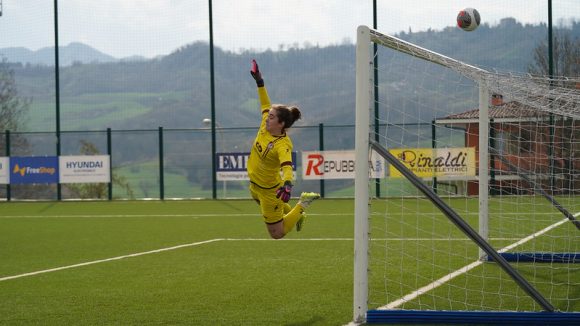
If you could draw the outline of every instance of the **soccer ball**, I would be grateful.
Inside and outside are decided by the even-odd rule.
[[[458,13],[457,18],[457,26],[465,31],[473,31],[479,26],[480,22],[480,17],[479,13],[476,9],[472,8],[465,8]]]

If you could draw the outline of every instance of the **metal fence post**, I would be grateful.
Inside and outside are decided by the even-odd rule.
[[[111,128],[107,128],[107,153],[109,156],[109,170],[110,180],[108,186],[108,200],[112,200],[113,194],[113,183],[112,162],[112,143]]]
[[[5,153],[6,157],[10,157],[10,132],[11,131],[7,130],[5,132],[5,144],[6,142]],[[6,186],[6,191],[7,201],[10,201],[11,199],[11,186],[9,182]],[[10,169],[8,166],[8,170]]]
[[[158,129],[159,143],[159,183],[160,199],[164,201],[164,157],[163,136],[163,127],[160,126]]]
[[[321,123],[319,125],[319,149],[320,151],[324,151],[324,125],[325,124]],[[320,191],[321,197],[325,198],[325,181],[323,177],[320,181]]]
[[[215,107],[215,85],[214,62],[214,54],[213,31],[213,16],[212,1],[208,0],[209,14],[209,29],[210,71],[210,94],[211,116],[211,133],[212,151],[212,198],[215,199],[217,198],[217,178],[216,145],[216,137],[215,135],[216,131],[216,127],[215,120],[216,122]]]
[[[59,41],[58,18],[58,0],[54,0],[54,28],[55,44],[54,48],[55,54],[55,98],[56,120],[56,137],[57,141],[56,152],[57,157],[60,157],[61,153],[61,136],[60,113],[60,77],[59,72],[60,68],[59,61]],[[57,200],[62,200],[62,190],[61,185],[59,180],[57,184]]]
[[[432,120],[431,124],[432,148],[434,151],[437,147],[436,138],[436,124],[435,120]],[[438,188],[437,178],[435,175],[433,178],[433,183],[432,188],[433,192],[437,194]]]

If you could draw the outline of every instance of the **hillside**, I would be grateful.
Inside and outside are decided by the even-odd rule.
[[[65,46],[59,46],[59,61],[61,66],[70,66],[76,62],[85,63],[94,63],[113,62],[118,60],[112,56],[101,52],[85,44],[77,42],[73,42]],[[46,47],[34,51],[23,47],[13,47],[11,48],[4,48],[0,49],[0,55],[8,59],[8,61],[21,63],[25,65],[40,65],[53,66],[55,59],[54,47]]]
[[[198,42],[184,46],[169,55],[153,59],[132,61],[118,60],[104,54],[87,61],[86,56],[81,59],[62,54],[68,65],[63,64],[60,70],[61,112],[61,126],[63,130],[102,130],[108,127],[115,129],[174,128],[198,128],[203,126],[202,120],[210,116],[210,84],[209,47],[207,43]],[[349,124],[354,122],[354,45],[337,45],[326,47],[294,48],[282,51],[231,53],[218,48],[214,49],[216,105],[216,119],[223,127],[248,127],[256,124],[258,106],[253,81],[248,73],[250,60],[255,58],[260,64],[273,102],[299,104],[305,113],[300,125],[333,124]],[[476,32],[467,33],[451,27],[441,31],[412,32],[402,33],[397,36],[423,47],[471,64],[495,69],[525,72],[533,61],[533,49],[548,36],[546,26],[522,25],[509,17],[493,28],[483,24]],[[55,111],[55,73],[49,62],[35,65],[12,62],[20,94],[32,100],[28,131],[53,130],[54,123],[43,118]],[[574,24],[571,30],[566,30],[575,38],[580,37],[580,24]],[[84,53],[91,53],[87,45],[73,44]],[[12,49],[24,53],[24,49]]]

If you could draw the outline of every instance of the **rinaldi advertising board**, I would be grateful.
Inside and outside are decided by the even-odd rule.
[[[468,148],[435,148],[437,149],[428,148],[391,149],[390,153],[397,157],[403,164],[419,177],[463,176],[476,176],[475,148],[470,147]],[[391,165],[389,171],[391,177],[402,177],[402,175]]]
[[[10,157],[10,184],[45,184],[58,183],[59,179],[58,168],[58,156],[44,156],[42,157]]]

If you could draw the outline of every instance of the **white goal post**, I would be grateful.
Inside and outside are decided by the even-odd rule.
[[[369,177],[369,164],[355,164],[354,278],[353,323],[453,322],[459,320],[464,323],[490,322],[490,318],[500,323],[526,321],[572,324],[580,322],[580,297],[575,289],[580,284],[580,235],[580,171],[580,79],[563,77],[551,78],[493,71],[470,65],[360,25],[357,30],[356,57],[356,93],[355,162],[368,162],[371,148],[388,162],[388,176],[378,184]]]

